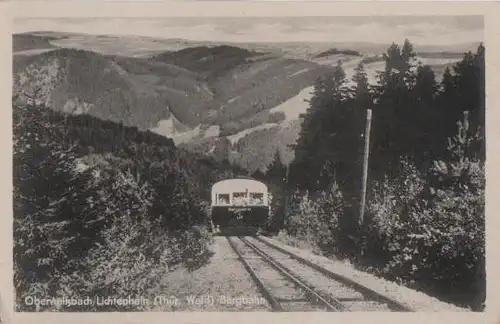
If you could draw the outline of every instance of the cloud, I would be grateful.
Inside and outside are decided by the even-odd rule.
[[[136,19],[16,19],[14,26],[16,32],[21,32],[46,30],[95,34],[126,35],[138,35],[156,37],[235,42],[315,41],[326,42],[370,42],[383,43],[400,42],[407,37],[416,44],[435,45],[448,45],[458,43],[483,41],[483,23],[481,17],[444,17],[397,17],[305,17],[229,18],[194,18]]]

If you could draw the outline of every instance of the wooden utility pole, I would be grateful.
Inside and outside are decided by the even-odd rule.
[[[371,125],[372,113],[371,109],[368,109],[367,112],[366,127],[364,136],[365,140],[363,162],[363,170],[361,191],[359,217],[359,225],[363,227],[364,219],[364,215],[366,199],[367,184],[368,168],[369,155],[370,135]]]
[[[288,184],[289,172],[289,164],[290,163],[286,164],[286,171],[285,178],[284,193],[285,197],[284,202],[284,207],[282,225],[282,227],[283,229],[288,218],[288,214],[289,192]]]

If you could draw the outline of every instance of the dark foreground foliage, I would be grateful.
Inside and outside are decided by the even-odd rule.
[[[84,298],[141,296],[145,298],[159,293],[161,277],[173,267],[182,265],[191,270],[203,265],[210,256],[209,245],[211,237],[207,229],[206,200],[209,196],[206,184],[231,175],[236,171],[206,159],[202,159],[177,149],[169,139],[146,132],[87,116],[64,116],[40,105],[20,103],[14,99],[13,115],[14,137],[14,278],[16,289],[16,307],[18,311],[43,310],[135,310],[148,308],[144,305],[126,306],[107,306],[87,305],[70,307],[49,305],[40,308],[28,304],[26,297]]]
[[[358,66],[353,88],[347,87],[341,62],[330,76],[318,80],[309,109],[304,117],[302,132],[295,147],[295,160],[291,163],[288,184],[282,180],[272,180],[286,192],[277,202],[288,200],[288,216],[284,223],[287,234],[309,243],[322,253],[339,257],[347,257],[362,268],[432,294],[443,299],[478,310],[484,306],[485,290],[485,216],[484,211],[485,165],[484,46],[480,46],[476,53],[465,53],[462,59],[450,70],[445,71],[441,84],[437,83],[434,73],[430,67],[414,63],[415,52],[410,42],[406,40],[403,46],[392,44],[383,57],[387,67],[379,76],[377,86],[369,86],[362,64]],[[358,223],[360,200],[364,131],[367,109],[373,110],[370,150],[367,205],[363,224]]]

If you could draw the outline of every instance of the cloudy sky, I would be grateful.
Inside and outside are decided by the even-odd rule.
[[[137,35],[168,38],[233,42],[313,41],[344,42],[373,42],[388,43],[408,38],[416,44],[435,45],[447,45],[483,41],[484,18],[480,16],[426,16],[422,17],[412,16],[372,16],[370,17],[302,17],[216,18],[212,17],[204,18],[197,17],[187,18],[148,18],[140,19],[132,18],[120,19],[116,18],[100,19],[74,18],[57,18],[53,19],[41,18],[17,19],[14,24],[15,32],[40,31],[53,31],[78,32],[92,34],[123,35]]]

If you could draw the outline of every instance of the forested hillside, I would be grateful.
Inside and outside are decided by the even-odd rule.
[[[218,46],[213,48],[199,47],[158,55],[152,58],[135,58],[115,56],[107,56],[89,51],[70,49],[61,49],[26,57],[20,56],[14,57],[14,88],[22,93],[29,89],[42,88],[38,95],[42,101],[54,109],[76,114],[85,113],[104,119],[122,123],[128,126],[136,126],[142,129],[156,128],[162,120],[168,120],[172,115],[184,125],[193,128],[201,124],[219,126],[223,134],[233,134],[244,129],[260,114],[259,122],[266,122],[273,115],[265,112],[292,97],[305,87],[312,85],[315,79],[327,69],[311,62],[277,57],[229,46]],[[162,135],[175,135],[168,132]],[[156,131],[162,133],[161,127]]]
[[[210,238],[207,228],[206,208],[209,200],[210,183],[239,174],[240,170],[176,148],[171,140],[159,135],[85,115],[73,116],[56,112],[42,105],[28,104],[13,98],[14,149],[14,257],[17,309],[22,311],[35,310],[34,306],[27,306],[24,302],[25,296],[81,298],[103,295],[111,297],[148,296],[159,293],[161,276],[171,268],[182,264],[189,269],[202,265],[210,256],[208,245]],[[136,310],[133,305],[123,309]],[[82,310],[90,310],[82,305]]]
[[[89,114],[98,118],[150,130],[173,139],[176,144],[207,155],[218,146],[222,145],[226,137],[268,123],[278,124],[285,119],[283,112],[270,112],[273,108],[295,96],[303,89],[312,85],[315,79],[330,69],[308,61],[287,58],[225,45],[211,47],[197,47],[158,54],[152,57],[141,58],[104,55],[89,51],[70,49],[59,49],[36,55],[14,57],[14,92],[26,93],[39,88],[38,99],[55,110],[73,114]],[[243,149],[235,155],[229,151],[221,158],[249,166],[249,170],[264,169],[270,163],[275,146],[284,147],[295,139],[298,130],[295,126],[290,132],[278,132],[277,139],[270,148],[259,151],[259,143],[246,140],[250,145],[249,150],[255,150],[266,158],[260,162],[245,154]]]
[[[275,150],[279,149],[287,164],[293,157],[293,151],[288,146],[297,140],[300,129],[299,114],[305,111],[312,86],[317,78],[333,71],[335,64],[340,60],[347,75],[350,79],[358,62],[363,62],[369,83],[374,83],[376,72],[383,70],[383,58],[380,52],[380,44],[354,44],[308,43],[226,44],[133,36],[86,35],[51,32],[38,32],[13,35],[14,61],[14,92],[40,88],[41,101],[53,109],[74,114],[89,114],[99,118],[146,129],[173,139],[177,146],[222,160],[227,159],[244,167],[250,172],[265,171],[272,161]],[[459,60],[453,47],[443,47],[439,53],[435,48],[423,47],[416,58],[431,67],[439,81],[446,67]]]
[[[436,294],[442,292],[438,297],[477,309],[483,307],[485,283],[484,175],[485,151],[485,103],[484,72],[485,49],[481,44],[476,53],[468,52],[451,69],[447,69],[440,83],[436,82],[435,73],[429,66],[416,64],[414,47],[407,39],[402,46],[393,43],[384,54],[385,69],[378,76],[377,84],[370,86],[362,63],[358,65],[353,80],[354,86],[349,87],[342,65],[337,65],[335,71],[317,80],[295,149],[295,157],[289,167],[288,184],[283,163],[277,159],[273,165],[267,178],[274,183],[281,197],[288,196],[289,202],[285,229],[289,236],[308,242],[321,253],[348,258],[359,266],[410,286]],[[372,109],[373,118],[371,126],[367,203],[363,221],[360,226],[359,215],[362,175],[362,159],[367,109]],[[275,209],[282,212],[285,199],[277,199]]]

